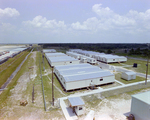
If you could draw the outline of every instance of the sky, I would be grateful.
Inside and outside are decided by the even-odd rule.
[[[150,43],[150,0],[0,0],[0,43],[54,43]]]

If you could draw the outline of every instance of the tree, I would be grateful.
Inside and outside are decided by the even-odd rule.
[[[133,55],[134,53],[134,49],[132,48],[129,52],[130,55]]]
[[[107,54],[111,54],[112,52],[109,48],[107,51]]]

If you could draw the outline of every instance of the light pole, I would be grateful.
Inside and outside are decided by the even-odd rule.
[[[148,70],[149,58],[149,43],[147,44],[148,46],[148,55],[147,62],[146,66],[147,66],[146,70],[146,74],[145,85],[147,84],[147,78]]]
[[[52,67],[52,104],[54,107],[54,93],[53,80],[53,65]]]

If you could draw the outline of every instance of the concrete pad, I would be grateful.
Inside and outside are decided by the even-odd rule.
[[[95,115],[95,120],[113,120],[109,115],[105,114],[104,115],[96,116]]]
[[[78,119],[78,118],[75,113],[73,113],[71,108],[70,108],[65,104],[64,99],[60,99],[60,105],[66,119],[67,120],[74,120]]]

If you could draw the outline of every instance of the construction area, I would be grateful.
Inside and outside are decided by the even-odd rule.
[[[150,104],[148,100],[150,97],[150,74],[149,70],[146,77],[146,70],[144,64],[147,64],[146,61],[129,59],[123,56],[111,55],[97,52],[78,49],[71,49],[63,53],[53,49],[43,49],[40,45],[28,46],[0,46],[1,57],[6,54],[11,53],[10,51],[17,51],[17,53],[0,64],[1,75],[0,88],[0,119],[38,119],[67,120],[115,120],[132,120],[134,115],[135,120],[140,120],[141,116],[145,115],[144,120],[148,120],[149,115],[150,115],[147,107],[142,108],[145,114],[139,114],[136,107],[137,103],[142,105],[149,106]],[[138,66],[133,66],[134,62],[138,64]],[[138,102],[142,99],[142,103]]]

